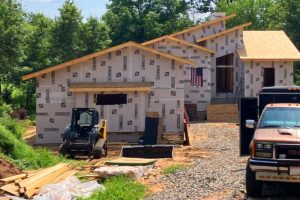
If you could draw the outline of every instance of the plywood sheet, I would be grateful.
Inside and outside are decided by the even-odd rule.
[[[120,158],[106,162],[105,164],[109,165],[113,165],[128,166],[141,166],[150,165],[156,162],[158,160],[152,159],[135,158],[127,158],[124,157]]]

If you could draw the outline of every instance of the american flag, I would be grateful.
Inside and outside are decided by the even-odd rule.
[[[191,86],[199,87],[203,87],[203,69],[201,68],[191,68]]]

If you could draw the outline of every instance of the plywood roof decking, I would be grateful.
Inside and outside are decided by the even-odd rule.
[[[98,52],[87,55],[82,57],[59,64],[51,67],[46,68],[36,72],[25,75],[22,78],[22,80],[27,80],[41,75],[61,69],[65,68],[65,67],[83,62],[108,53],[119,50],[120,49],[128,47],[134,47],[150,52],[154,54],[160,55],[167,58],[172,59],[184,64],[188,64],[192,66],[193,67],[195,67],[195,63],[189,60],[184,59],[164,52],[156,50],[152,48],[144,46],[140,44],[133,42],[128,42],[113,47],[102,50]]]
[[[142,43],[142,45],[146,46],[154,43],[159,42],[163,40],[167,40],[180,43],[188,46],[191,46],[199,50],[208,52],[212,53],[216,53],[215,52],[206,48],[192,43],[178,38],[176,38],[172,36],[166,35],[167,36],[163,36],[159,38],[158,38]]]
[[[104,82],[100,83],[71,83],[69,90],[71,92],[120,92],[133,92],[137,91],[138,92],[142,92],[151,91],[151,86],[153,86],[153,83],[149,82]]]
[[[243,31],[244,43],[244,47],[237,50],[241,60],[248,61],[252,60],[271,61],[295,61],[300,60],[300,53],[285,33],[284,31]]]
[[[187,29],[171,34],[171,36],[175,36],[188,32],[192,32],[190,31],[196,30],[200,28],[208,26],[212,24],[218,23],[219,22],[228,20],[236,16],[236,14],[233,14],[220,18],[206,22],[202,23]]]
[[[253,23],[249,22],[235,27],[234,27],[221,32],[211,35],[201,38],[197,39],[197,42],[201,42],[207,40],[223,35],[237,30],[251,25]]]

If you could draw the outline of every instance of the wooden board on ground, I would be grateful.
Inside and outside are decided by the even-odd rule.
[[[128,166],[143,166],[150,165],[156,162],[158,160],[152,159],[135,158],[130,158],[122,157],[109,161],[108,160],[105,164],[109,165],[113,165]]]
[[[1,179],[0,178],[0,182],[2,182],[4,184],[10,183],[15,181],[16,180],[21,179],[27,177],[27,175],[28,174],[24,173],[22,174],[21,174],[5,178]]]

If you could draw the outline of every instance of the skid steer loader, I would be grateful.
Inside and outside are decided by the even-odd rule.
[[[80,154],[88,155],[89,157],[93,157],[97,159],[107,155],[107,138],[106,126],[107,120],[101,120],[99,124],[99,115],[97,111],[93,108],[73,108],[72,113],[71,124],[66,127],[63,137],[63,142],[60,146],[59,151],[62,155],[73,157]]]

